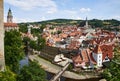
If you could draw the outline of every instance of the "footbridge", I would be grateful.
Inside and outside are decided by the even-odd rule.
[[[65,66],[62,68],[61,69],[57,74],[54,74],[56,75],[52,77],[50,81],[60,81],[60,78],[61,76],[65,71],[68,67],[70,63],[71,62],[67,62]]]

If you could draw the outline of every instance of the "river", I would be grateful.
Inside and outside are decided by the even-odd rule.
[[[99,81],[101,79],[95,79],[97,78],[93,79],[95,78],[91,79],[80,80],[68,79],[70,78],[61,77],[61,81]],[[29,61],[27,55],[26,57],[23,57],[25,58],[20,61],[20,67],[21,69],[24,65],[28,65]],[[47,76],[47,80],[50,80],[53,76],[54,74],[47,72],[46,71]]]
[[[60,80],[63,81],[99,81],[101,79],[97,78],[99,79],[95,78],[90,79],[80,80],[71,79],[69,78],[61,77]],[[54,74],[46,72],[47,74],[47,80],[48,80],[52,79],[50,78],[53,77]]]

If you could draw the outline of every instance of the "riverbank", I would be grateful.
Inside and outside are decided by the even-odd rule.
[[[61,67],[51,63],[51,62],[48,61],[42,58],[41,58],[37,55],[29,55],[28,58],[29,56],[29,60],[33,61],[34,60],[38,61],[38,62],[44,70],[48,71],[48,72],[56,74],[57,73],[60,71]],[[98,78],[101,76],[97,76],[93,75],[95,76],[91,75],[80,75],[73,72],[67,71],[65,71],[62,76],[68,78],[79,80],[81,80],[93,78]]]

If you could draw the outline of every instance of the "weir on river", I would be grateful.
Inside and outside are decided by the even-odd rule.
[[[59,80],[60,81],[60,77],[65,71],[69,65],[71,63],[68,62],[57,74],[49,81],[54,81]]]

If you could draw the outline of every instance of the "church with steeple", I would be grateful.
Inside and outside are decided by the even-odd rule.
[[[88,28],[89,27],[87,17],[86,18],[86,19],[84,27]]]
[[[9,8],[7,16],[7,22],[4,23],[4,27],[5,31],[15,30],[19,31],[19,28],[16,22],[15,24],[13,21],[13,17],[11,9]]]

